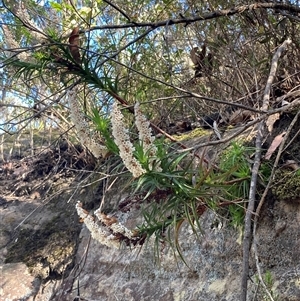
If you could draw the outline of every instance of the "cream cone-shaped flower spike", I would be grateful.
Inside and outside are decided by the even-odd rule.
[[[97,223],[96,219],[91,216],[87,211],[82,208],[82,205],[79,201],[76,205],[77,212],[79,216],[83,221],[88,229],[91,233],[92,238],[109,247],[119,248],[120,246],[120,242],[118,238],[110,232],[109,228],[104,227],[104,226]]]
[[[123,116],[121,112],[118,107],[117,103],[114,103],[112,109],[111,115],[112,131],[113,136],[116,144],[119,148],[119,154],[122,159],[124,164],[127,168],[132,174],[135,179],[139,177],[146,172],[142,167],[133,154],[135,150],[133,145],[130,141],[130,137],[129,136],[128,131],[123,121]]]
[[[145,117],[140,109],[140,107],[139,103],[136,103],[134,107],[135,113],[135,123],[137,128],[139,132],[139,139],[142,144],[143,144],[143,148],[145,153],[149,153],[150,157],[155,155],[157,150],[155,145],[153,143],[155,139],[155,138],[152,134],[150,126],[150,122]]]
[[[109,216],[101,212],[99,207],[94,213],[94,217],[87,212],[86,210],[82,208],[82,202],[77,202],[76,206],[77,212],[79,216],[83,221],[91,233],[92,237],[96,240],[105,245],[109,247],[119,248],[121,246],[122,240],[132,241],[133,242],[139,239],[135,234],[134,229],[133,231],[127,228],[121,223],[120,223],[116,217]]]
[[[144,115],[140,109],[140,107],[139,103],[136,103],[134,108],[135,112],[135,123],[139,133],[139,139],[143,146],[143,152],[149,156],[149,164],[153,166],[153,162],[156,160],[156,156],[157,148],[153,142],[154,142],[155,138],[152,134],[150,123]],[[155,167],[157,171],[161,171],[161,167]],[[154,167],[149,165],[150,169]]]
[[[79,108],[79,104],[76,97],[76,91],[73,89],[68,91],[68,97],[71,114],[71,118],[72,122],[75,126],[79,138],[82,144],[89,149],[96,158],[101,157],[105,157],[108,152],[107,148],[101,144],[101,140],[100,137],[94,134],[91,136],[89,132],[89,126],[85,119],[84,115]]]

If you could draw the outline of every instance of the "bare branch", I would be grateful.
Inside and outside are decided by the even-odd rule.
[[[189,18],[172,19],[155,22],[141,22],[143,23],[136,22],[132,22],[127,24],[113,25],[94,26],[83,31],[88,31],[108,29],[133,28],[148,27],[154,29],[168,25],[181,24],[185,24],[185,25],[193,23],[199,21],[203,21],[222,17],[226,16],[230,16],[243,13],[243,12],[255,10],[260,9],[265,9],[282,10],[290,12],[300,13],[300,7],[292,5],[280,3],[254,3],[256,4],[245,5],[234,8],[223,10],[218,10],[213,12],[205,13],[201,15]]]
[[[247,286],[249,270],[250,243],[251,239],[251,234],[252,216],[254,209],[255,200],[256,188],[258,173],[259,168],[261,160],[261,151],[263,134],[265,125],[265,121],[261,121],[258,126],[258,130],[256,140],[256,149],[254,163],[252,169],[252,174],[249,193],[249,201],[246,213],[245,220],[245,224],[243,246],[243,269],[241,285],[241,301],[247,301]],[[265,89],[264,93],[262,109],[264,110],[268,110],[271,87],[274,80],[277,69],[278,61],[281,55],[291,41],[288,39],[278,48],[272,59],[271,68]]]
[[[247,110],[258,113],[267,113],[267,111],[260,110],[258,109],[237,103],[225,101],[200,95],[198,94],[168,83],[159,79],[151,77],[122,63],[118,61],[111,58],[111,57],[108,59],[111,59],[115,62],[122,66],[123,66],[132,71],[146,78],[162,84],[169,87],[174,88],[174,89],[187,94],[187,97],[193,97],[210,101],[221,104],[224,104]]]
[[[142,34],[140,35],[136,38],[131,41],[122,47],[116,52],[115,52],[112,56],[108,57],[102,61],[101,61],[99,65],[103,65],[106,62],[114,58],[124,50],[138,41],[142,39],[148,35],[148,34],[154,30],[153,28],[150,28]]]
[[[115,4],[110,1],[106,0],[102,1],[104,2],[111,6],[116,10],[122,15],[130,22],[131,22],[132,18],[131,18],[121,9]]]
[[[262,277],[259,263],[258,248],[258,244],[256,236],[256,232],[261,209],[263,205],[272,183],[279,160],[284,150],[284,147],[287,140],[291,131],[296,123],[300,115],[300,111],[298,111],[288,128],[286,134],[283,139],[282,143],[280,145],[274,164],[272,168],[271,174],[269,178],[269,181],[265,189],[261,198],[258,206],[255,212],[254,218],[253,231],[253,246],[256,265],[258,275],[260,282],[271,300],[274,301],[272,296],[266,286]]]

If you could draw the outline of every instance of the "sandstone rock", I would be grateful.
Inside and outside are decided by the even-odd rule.
[[[0,277],[1,281],[0,296],[0,300],[7,301],[33,301],[36,294],[39,288],[40,282],[39,280],[30,274],[28,269],[25,263],[18,263],[0,264]]]

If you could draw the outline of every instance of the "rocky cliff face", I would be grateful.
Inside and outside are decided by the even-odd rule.
[[[83,227],[80,235],[81,239],[76,258],[76,270],[63,283],[69,286],[61,286],[52,298],[56,300],[73,300],[79,287],[79,295],[85,300],[189,300],[224,300],[228,301],[239,300],[240,288],[242,253],[240,230],[229,227],[226,221],[222,219],[212,212],[207,211],[202,218],[202,233],[198,241],[188,226],[184,227],[181,234],[181,248],[188,267],[179,258],[175,259],[173,251],[167,248],[159,249],[160,261],[155,263],[153,244],[149,243],[140,250],[113,250],[102,246],[97,242],[90,239],[88,231]],[[300,259],[300,201],[288,202],[274,201],[271,208],[266,209],[258,230],[258,237],[260,264],[265,281],[275,300],[300,300]],[[257,271],[253,258],[250,263],[249,294],[249,300],[266,300],[266,294],[258,285]],[[76,281],[71,285],[73,277],[78,275]]]
[[[191,301],[197,300],[228,301],[239,300],[240,291],[242,254],[242,229],[231,227],[225,218],[207,209],[201,217],[198,239],[187,224],[182,227],[180,234],[180,245],[185,264],[174,250],[161,243],[157,250],[152,240],[141,247],[132,248],[110,249],[90,238],[90,233],[79,220],[75,211],[75,201],[83,201],[89,209],[98,208],[101,198],[99,186],[80,188],[81,180],[68,169],[62,169],[54,182],[51,168],[45,169],[43,173],[34,172],[35,168],[40,171],[40,162],[19,175],[9,172],[1,175],[1,195],[0,210],[1,238],[0,242],[1,262],[1,279],[0,300],[36,300],[40,301],[57,300],[101,300],[110,301],[121,300],[128,301],[132,300]],[[300,301],[300,195],[295,194],[292,198],[278,199],[272,193],[265,204],[261,214],[257,235],[258,247],[261,271],[267,287],[275,300]],[[265,292],[258,284],[258,275],[253,255],[250,261],[249,300],[268,300]],[[125,224],[130,227],[136,223],[136,212],[130,212],[122,217]],[[109,195],[114,198],[114,202],[119,202],[125,197],[114,190]],[[46,196],[51,183],[56,183],[51,185],[52,199]]]

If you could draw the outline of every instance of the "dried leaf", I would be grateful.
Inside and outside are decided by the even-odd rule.
[[[232,113],[232,114],[229,119],[229,124],[232,125],[236,125],[240,123],[243,123],[252,119],[253,119],[253,112],[252,112],[248,110],[243,110],[239,109]]]
[[[218,128],[217,123],[215,120],[213,123],[213,128],[214,132],[220,141],[222,138],[220,132]]]
[[[270,146],[265,156],[265,159],[268,160],[269,160],[272,155],[274,152],[278,147],[281,143],[283,139],[284,135],[285,137],[286,132],[284,130],[284,132],[276,136]]]
[[[282,167],[290,169],[294,171],[296,171],[300,169],[299,165],[298,164],[295,160],[286,160],[284,164],[283,163]]]
[[[199,48],[200,47],[194,47],[190,52],[190,57],[195,66],[197,65],[201,65],[203,60],[204,60],[206,53],[206,45],[204,44],[201,51]]]
[[[291,104],[287,101],[285,100],[282,100],[281,106],[283,107],[283,106]]]
[[[280,114],[279,113],[275,113],[277,114],[270,115],[267,120],[266,123],[266,124],[268,128],[269,133],[271,133],[273,129],[274,123],[280,118]]]
[[[69,49],[73,58],[76,62],[76,63],[81,64],[81,58],[79,50],[80,41],[79,38],[79,27],[75,27],[71,33],[71,34],[69,38]]]
[[[113,217],[114,216],[110,217],[109,216],[104,214],[105,213],[101,213],[100,212],[101,220],[105,225],[109,227],[110,226],[113,224],[118,222],[117,218]]]

